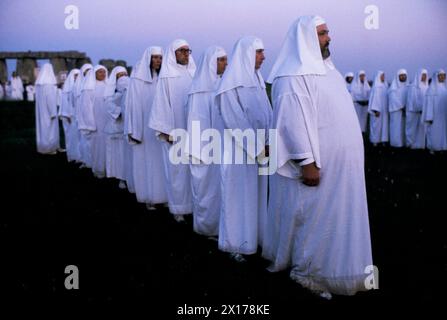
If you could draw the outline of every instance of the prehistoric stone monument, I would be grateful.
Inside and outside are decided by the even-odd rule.
[[[76,51],[61,51],[57,52],[43,51],[29,51],[25,52],[0,52],[0,81],[4,83],[8,80],[8,73],[6,59],[17,59],[17,65],[16,70],[19,76],[26,82],[35,83],[36,78],[37,59],[49,59],[54,69],[55,75],[67,74],[72,68],[79,68],[86,63],[91,63],[91,59],[87,57],[85,53]],[[120,65],[126,67],[130,72],[131,68],[127,66],[126,61],[121,60],[103,59],[98,62],[104,65],[110,72],[115,66]]]

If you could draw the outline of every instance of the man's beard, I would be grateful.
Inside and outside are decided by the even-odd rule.
[[[325,46],[325,47],[321,49],[321,52],[323,60],[327,59],[330,55],[329,45]]]

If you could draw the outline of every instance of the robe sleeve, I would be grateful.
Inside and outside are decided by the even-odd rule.
[[[81,98],[80,113],[82,121],[80,123],[80,130],[89,131],[96,131],[96,125],[94,115],[94,106],[95,94],[95,90],[86,90],[82,91]]]
[[[108,114],[113,118],[111,119],[117,120],[121,115],[122,110],[120,104],[122,94],[118,92],[115,92],[113,96],[110,99],[106,100],[107,104],[107,110]]]
[[[51,119],[55,118],[58,114],[57,107],[57,101],[56,92],[55,88],[49,85],[45,85],[44,87],[44,91],[46,102],[47,109],[49,116],[50,114]]]
[[[70,93],[64,93],[63,91],[61,98],[61,105],[59,109],[59,115],[60,117],[71,118],[70,102],[69,97]]]
[[[158,81],[155,93],[149,118],[148,126],[152,129],[156,131],[158,136],[161,133],[170,134],[175,128],[174,119],[174,115],[173,110],[171,105],[168,78],[158,79]]]
[[[384,112],[382,110],[382,98],[380,94],[380,89],[378,88],[373,88],[371,91],[371,93],[368,105],[368,111],[370,114],[374,114],[374,111],[380,112]]]
[[[211,93],[196,93],[188,96],[188,101],[186,106],[187,122],[187,130],[189,137],[190,143],[190,147],[188,151],[190,155],[198,159],[202,160],[201,150],[202,150],[204,146],[208,144],[208,141],[201,141],[201,134],[203,131],[212,127],[211,122],[211,108],[210,104],[215,100],[210,98]],[[200,131],[196,132],[193,128],[193,123],[194,121],[200,125]],[[196,136],[197,133],[200,136]]]
[[[422,117],[421,117],[424,123],[425,122],[433,121],[434,108],[434,104],[436,99],[436,96],[434,95],[426,95],[424,101]]]
[[[408,91],[406,104],[407,110],[407,111],[411,112],[415,112],[419,111],[417,109],[416,103],[417,105],[417,87],[413,86],[411,86]]]
[[[138,141],[142,141],[143,137],[143,108],[141,100],[139,96],[138,88],[138,84],[136,79],[131,79],[127,93],[125,102],[126,106],[125,113],[125,134]],[[129,144],[133,144],[132,140],[128,140]]]
[[[275,84],[273,99],[274,116],[273,121],[273,128],[277,130],[276,144],[277,152],[277,165],[279,174],[292,178],[297,178],[300,176],[299,167],[310,163],[315,162],[317,167],[321,169],[319,147],[317,109],[310,93],[305,78],[303,76],[294,78],[297,80],[293,83],[295,90],[281,90],[280,95],[276,94],[277,85]],[[301,160],[298,165],[294,160]],[[288,81],[279,79],[279,81]]]
[[[391,90],[389,94],[389,112],[395,112],[400,110],[403,109],[404,106],[402,104],[400,100],[399,95],[397,90]]]
[[[255,127],[254,129],[246,116],[244,107],[241,103],[236,89],[232,89],[217,96],[216,101],[223,120],[225,129],[240,129],[242,132],[248,129],[256,133]],[[235,139],[239,147],[243,149],[253,160],[264,150],[265,141],[256,140],[256,144],[253,144],[253,141],[247,141],[247,145],[242,141]]]

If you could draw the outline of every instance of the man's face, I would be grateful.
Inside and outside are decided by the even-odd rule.
[[[440,83],[444,83],[446,79],[446,75],[445,73],[442,73],[438,74],[438,80]]]
[[[361,74],[359,77],[360,80],[362,84],[364,83],[365,79],[365,74]]]
[[[259,49],[257,50],[256,51],[255,68],[256,70],[260,69],[261,66],[264,60],[265,60],[264,49]]]
[[[90,69],[91,68],[89,68],[85,70],[83,74],[85,76]]]
[[[407,75],[405,74],[400,74],[399,77],[400,82],[405,82],[407,79]]]
[[[117,80],[123,76],[127,76],[127,72],[123,71],[116,74],[116,80]]]
[[[12,77],[16,77],[17,75],[16,71],[15,73],[14,71],[12,74]]]
[[[348,84],[351,84],[353,80],[353,77],[349,76],[345,78],[347,79],[346,80]]]
[[[160,70],[162,63],[162,55],[152,55],[151,58],[151,63],[150,65],[152,69],[158,72]]]
[[[380,77],[381,82],[385,82],[385,75],[383,72]]]
[[[217,58],[217,73],[218,75],[222,75],[224,72],[226,68],[227,64],[227,56],[225,56],[223,57]]]
[[[74,80],[76,80],[79,74],[77,73],[75,74],[74,75]]]
[[[427,74],[425,73],[424,72],[421,76],[421,80],[422,82],[426,82],[427,78]]]
[[[95,74],[96,76],[96,80],[101,81],[105,80],[106,76],[106,71],[104,69],[101,69],[97,70]]]
[[[320,48],[323,59],[327,59],[330,55],[329,46],[331,39],[329,36],[329,31],[326,24],[324,24],[317,26],[317,28],[316,28],[320,46]]]
[[[190,47],[186,45],[179,48],[175,51],[176,59],[177,63],[181,65],[188,65],[189,61],[189,57],[191,53],[191,50],[188,48]]]

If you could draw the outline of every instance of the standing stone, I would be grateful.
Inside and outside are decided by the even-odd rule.
[[[36,59],[32,58],[20,58],[22,59],[17,59],[17,65],[16,69],[17,73],[21,78],[23,82],[34,83],[36,79],[35,74],[35,69],[37,68],[37,64]]]
[[[67,67],[66,63],[65,58],[51,58],[50,61],[51,65],[52,64],[55,75],[58,75],[62,73],[67,72]]]
[[[76,66],[77,68],[81,68],[82,66],[83,65],[89,63],[91,64],[91,59],[88,57],[84,57],[86,58],[77,59]]]
[[[0,59],[0,82],[4,84],[6,83],[8,77],[8,73],[7,68],[6,59]]]

